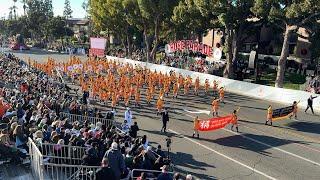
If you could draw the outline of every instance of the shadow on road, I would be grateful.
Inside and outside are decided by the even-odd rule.
[[[182,152],[178,152],[176,153],[170,153],[170,157],[172,158],[172,163],[177,166],[182,167],[178,169],[180,170],[182,168],[184,172],[181,172],[187,174],[189,173],[194,175],[198,178],[203,179],[217,179],[214,177],[198,173],[195,173],[200,170],[204,171],[208,169],[206,168],[216,168],[215,166],[202,162],[195,160],[193,156],[190,154],[189,154]],[[190,172],[186,171],[185,168],[188,168],[197,171]]]
[[[294,121],[296,122],[291,122],[287,124],[287,126],[297,131],[305,132],[310,133],[316,134],[320,134],[320,123],[310,122],[300,122]]]
[[[293,143],[306,144],[306,142],[298,141],[294,141],[267,136],[261,135],[249,134],[245,133],[245,134],[231,136],[212,140],[213,139],[210,139],[200,138],[200,140],[218,144],[223,146],[237,148],[244,149],[249,151],[256,152],[265,156],[273,157],[271,155],[272,153],[265,151],[269,149],[271,148],[269,146],[254,142],[255,141],[249,140],[253,139],[257,141],[262,142],[269,145],[273,147],[279,147],[284,145]]]

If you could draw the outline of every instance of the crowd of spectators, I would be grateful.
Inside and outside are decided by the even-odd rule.
[[[90,109],[88,106],[82,103],[81,97],[74,96],[69,92],[70,88],[64,84],[40,71],[29,67],[22,61],[9,54],[7,57],[0,60],[0,135],[0,157],[8,159],[15,163],[20,163],[27,158],[29,149],[27,145],[28,137],[32,138],[35,143],[40,146],[43,143],[50,143],[56,145],[55,150],[58,155],[63,156],[60,152],[63,145],[86,147],[86,152],[79,164],[89,166],[101,166],[96,175],[96,179],[122,179],[130,176],[132,169],[161,170],[163,173],[142,173],[138,171],[134,172],[133,176],[139,179],[145,179],[148,177],[157,177],[162,180],[171,179],[168,174],[168,169],[170,162],[166,157],[159,144],[155,151],[149,145],[148,140],[146,135],[139,137],[137,135],[139,128],[136,122],[130,127],[126,127],[125,131],[121,131],[113,125],[107,126],[99,122],[95,124],[88,122],[70,122],[68,118],[63,118],[59,116],[60,112],[73,113],[98,117],[101,116],[101,112],[95,108]],[[180,174],[176,174],[174,179],[179,179]]]
[[[309,92],[320,94],[320,76],[307,75],[306,80],[306,85],[305,90]]]

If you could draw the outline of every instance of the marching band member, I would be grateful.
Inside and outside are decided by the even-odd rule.
[[[269,121],[271,126],[272,126],[272,118],[273,110],[271,105],[270,104],[267,110],[267,119],[265,123],[266,126]]]

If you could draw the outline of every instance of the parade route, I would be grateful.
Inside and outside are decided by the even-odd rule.
[[[229,114],[239,107],[241,108],[238,114],[239,118],[239,133],[230,130],[230,125],[223,129],[207,132],[200,132],[200,139],[192,138],[193,126],[193,117],[198,115],[200,119],[208,119],[213,115],[208,113],[211,109],[211,104],[213,96],[212,91],[208,96],[201,90],[199,96],[193,95],[193,87],[187,96],[179,95],[177,99],[173,99],[171,93],[165,98],[165,105],[169,110],[170,121],[168,123],[168,133],[161,133],[160,130],[162,125],[161,116],[157,116],[155,106],[156,100],[152,100],[151,106],[145,103],[145,89],[142,93],[142,102],[141,107],[135,107],[131,101],[131,108],[133,112],[134,121],[137,121],[141,131],[137,134],[142,135],[146,134],[152,146],[162,145],[163,150],[166,150],[166,138],[171,136],[172,142],[170,156],[175,167],[180,171],[186,173],[190,173],[201,179],[250,179],[254,180],[261,179],[304,179],[317,180],[320,176],[320,119],[319,114],[313,115],[309,113],[305,113],[303,109],[299,109],[297,119],[287,119],[273,122],[273,126],[264,125],[267,113],[266,109],[270,104],[274,109],[285,106],[285,105],[275,103],[243,96],[226,92],[225,100],[226,104],[220,103],[219,114],[221,116]],[[45,55],[27,54],[20,54],[14,54],[23,58],[30,57],[32,59],[41,60],[46,60]],[[117,112],[117,121],[122,122],[124,114],[123,102],[121,102]],[[52,54],[51,57],[57,60],[64,60],[69,59],[67,55]],[[106,111],[111,107],[106,107],[101,104],[96,106]]]

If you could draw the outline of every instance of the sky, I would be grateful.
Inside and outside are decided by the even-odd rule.
[[[70,0],[71,7],[73,12],[72,15],[72,17],[77,18],[84,18],[86,12],[85,12],[82,7],[82,4],[84,0]],[[14,3],[13,4],[13,0],[0,0],[0,16],[1,18],[5,16],[7,18],[8,18],[9,10],[10,12],[9,7],[12,7]],[[53,4],[53,8],[54,14],[55,16],[59,15],[61,16],[63,15],[64,5],[65,0],[52,0]],[[16,4],[17,8],[18,7],[17,11],[17,15],[23,15],[23,4],[19,2],[21,2],[21,0],[18,0]]]

